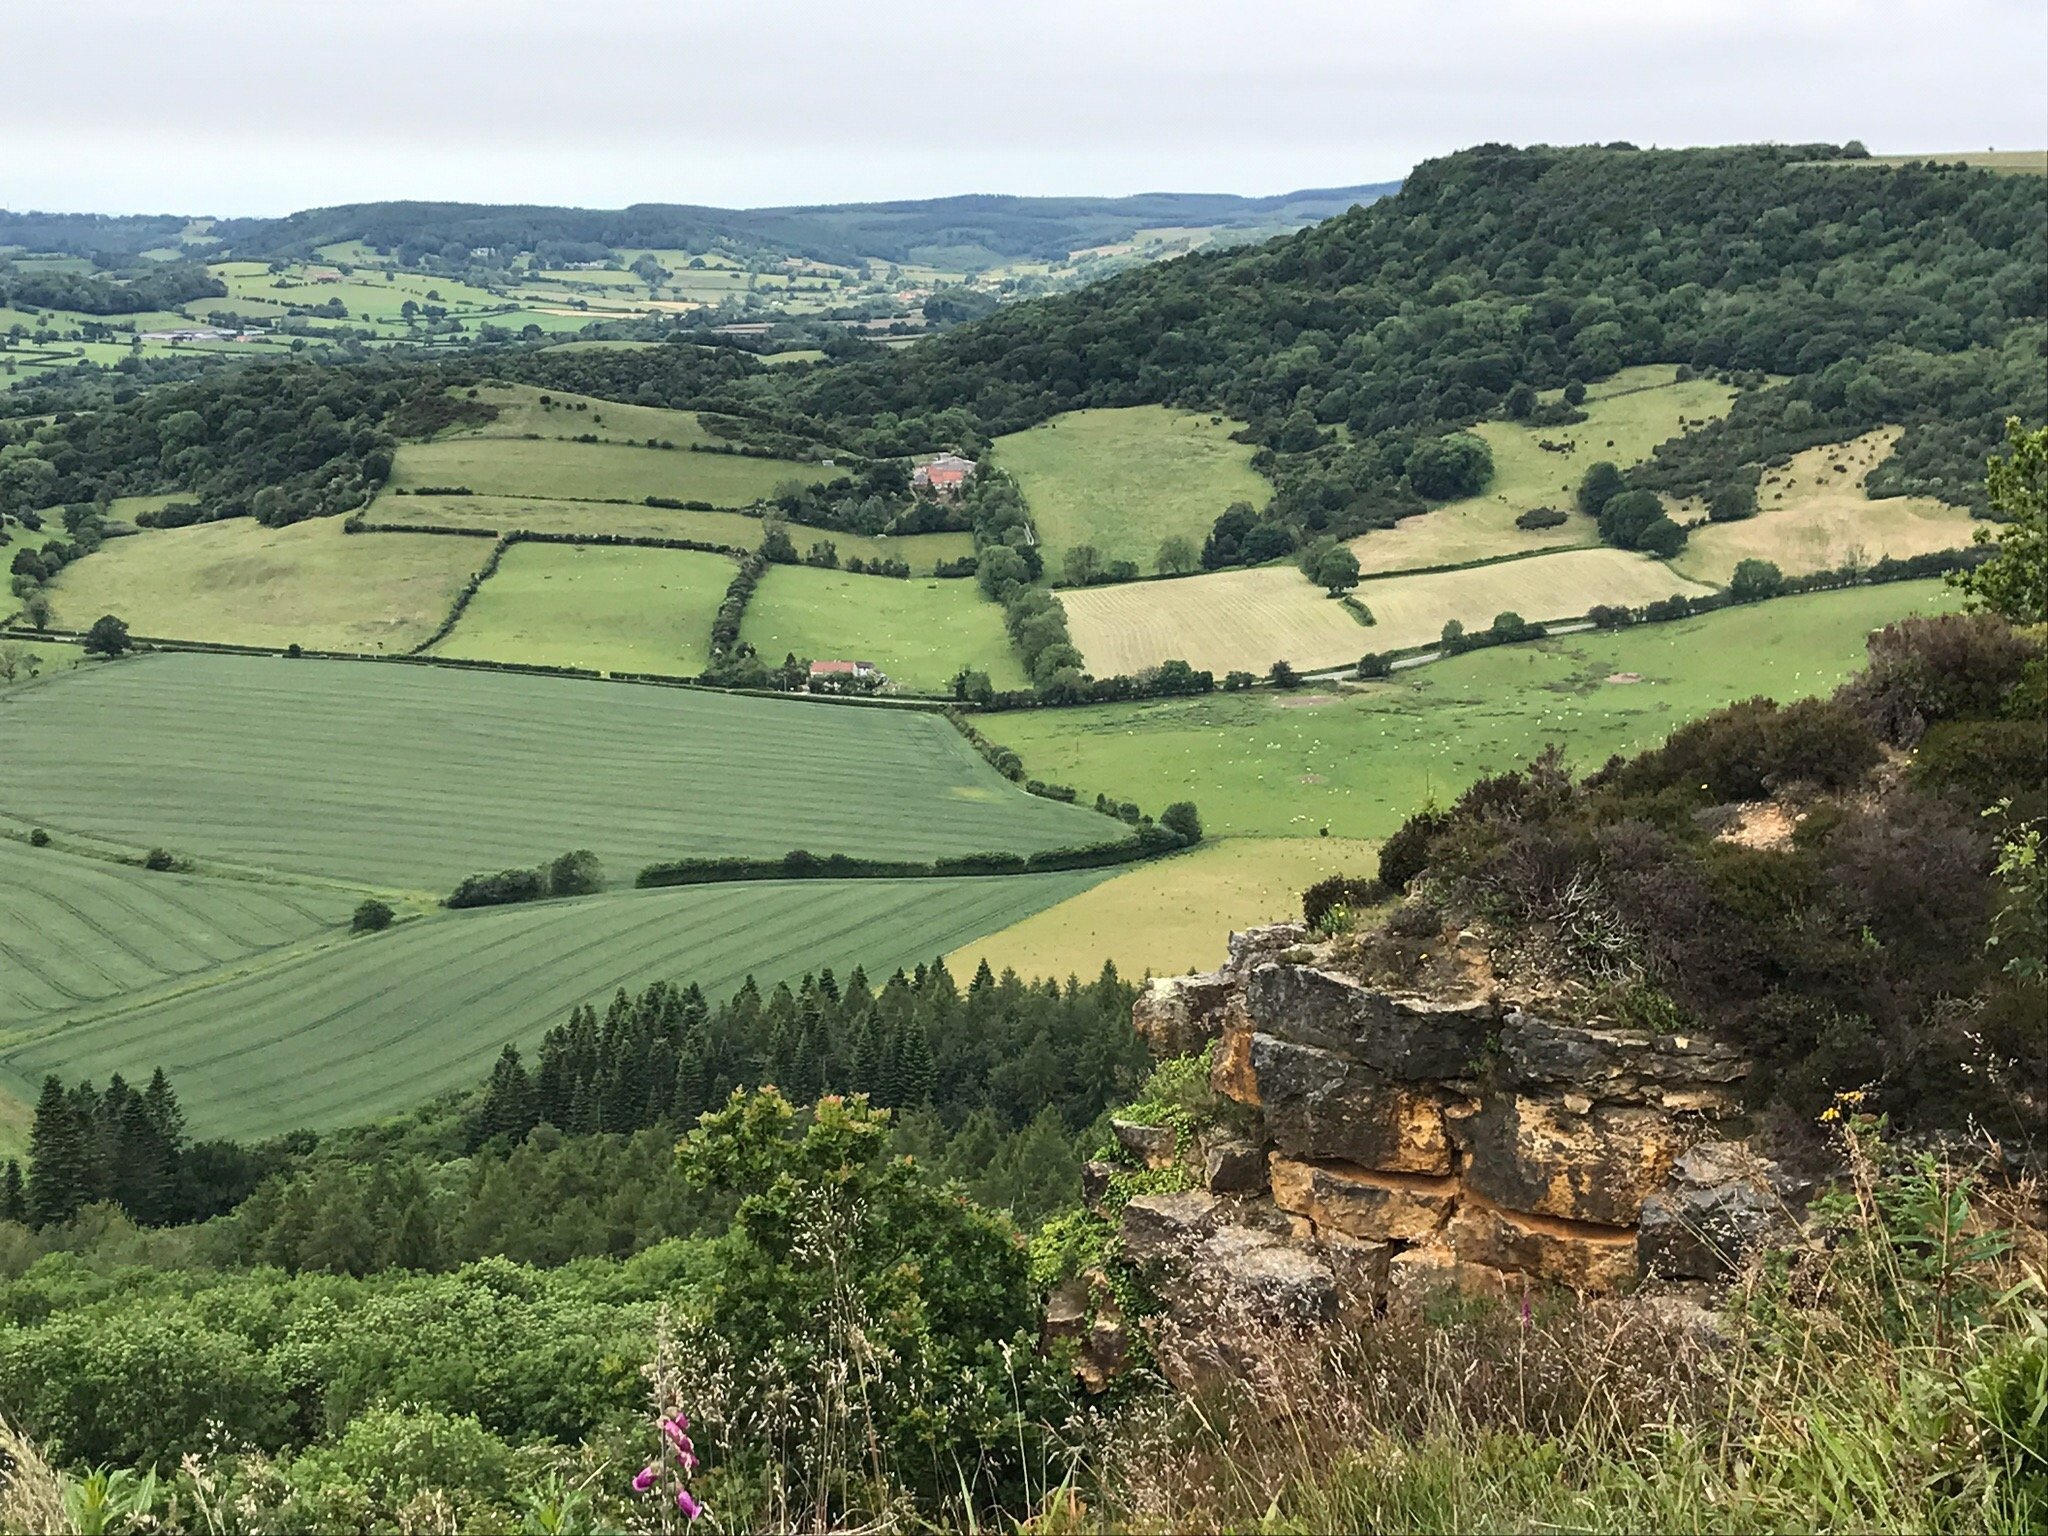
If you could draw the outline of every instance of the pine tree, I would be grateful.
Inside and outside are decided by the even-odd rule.
[[[0,1176],[0,1220],[24,1224],[28,1218],[27,1196],[22,1170],[18,1159],[9,1159],[5,1165],[4,1176]]]
[[[30,1140],[30,1165],[25,1198],[30,1224],[39,1226],[66,1221],[79,1210],[85,1199],[86,1127],[79,1124],[72,1100],[55,1075],[44,1078],[33,1122]]]
[[[472,1151],[501,1135],[515,1142],[524,1139],[536,1122],[536,1098],[533,1085],[514,1046],[506,1044],[487,1081],[483,1102],[475,1115],[470,1138]]]
[[[905,1016],[897,1025],[885,1077],[887,1081],[887,1102],[893,1107],[915,1107],[928,1102],[932,1092],[934,1073],[930,1044],[922,1023],[913,1016]]]

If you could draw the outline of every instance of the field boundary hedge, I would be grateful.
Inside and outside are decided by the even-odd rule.
[[[775,880],[826,879],[926,879],[1009,876],[1115,866],[1163,856],[1190,846],[1176,833],[1155,825],[1139,829],[1132,837],[1102,843],[1043,850],[1026,855],[1007,852],[983,852],[928,861],[895,861],[859,858],[843,854],[817,855],[798,849],[779,859],[736,857],[687,857],[643,866],[634,882],[637,888]]]
[[[486,580],[495,573],[507,548],[514,542],[510,535],[501,535],[497,539],[491,552],[478,571],[474,572],[457,595],[448,613],[437,628],[423,641],[412,649],[411,654],[421,654],[448,636]]]

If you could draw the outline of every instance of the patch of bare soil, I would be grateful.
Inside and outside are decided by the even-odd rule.
[[[1777,850],[1789,846],[1801,817],[1776,802],[1760,802],[1741,806],[1734,818],[1718,832],[1717,841],[1762,851]]]
[[[1643,680],[1641,674],[1630,671],[1618,671],[1607,676],[1604,681],[1609,684],[1621,685],[1638,683]]]

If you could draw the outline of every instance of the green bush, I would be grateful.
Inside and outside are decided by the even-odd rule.
[[[363,900],[355,909],[351,921],[351,931],[358,933],[378,932],[388,928],[394,920],[396,914],[388,904],[375,898]]]

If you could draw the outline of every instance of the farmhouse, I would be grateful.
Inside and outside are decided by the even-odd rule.
[[[974,461],[949,453],[942,453],[930,461],[915,468],[912,477],[914,485],[929,488],[939,495],[955,495],[976,470]]]
[[[808,690],[815,693],[873,693],[888,680],[872,660],[814,660],[809,667]]]

